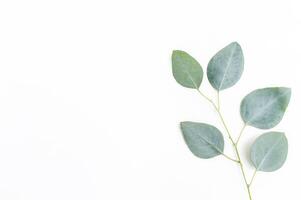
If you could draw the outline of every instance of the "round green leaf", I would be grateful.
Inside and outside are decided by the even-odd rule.
[[[291,94],[291,89],[283,87],[275,87],[273,88],[269,88],[259,89],[252,92],[246,96],[243,100],[241,104],[240,109],[241,116],[245,123],[252,126],[262,129],[267,129],[272,128],[278,124],[282,119],[286,109],[289,103]]]
[[[282,167],[287,157],[288,149],[288,142],[286,137],[284,133],[278,132],[268,132],[258,137],[254,143],[251,148],[251,159],[256,169],[256,170],[261,171],[269,172],[274,171]]]
[[[172,54],[172,69],[173,75],[177,82],[184,87],[197,89],[199,88],[203,78],[203,70],[200,64],[191,56],[187,53],[183,51],[178,50],[174,50]]]
[[[181,128],[185,141],[189,148],[192,153],[196,156],[200,158],[205,158],[205,159],[214,157],[223,153],[224,147],[224,140],[223,136],[219,130],[215,127],[207,124],[202,123],[190,122],[181,122]]]
[[[233,42],[225,47],[221,50],[215,55],[213,57],[209,62],[207,69],[207,76],[210,83],[215,89],[219,91],[230,87],[237,83],[241,76],[244,68],[244,60],[243,53],[241,47],[237,42]]]

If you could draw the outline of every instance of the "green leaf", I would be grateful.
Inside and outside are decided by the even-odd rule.
[[[223,136],[219,130],[215,127],[207,124],[202,123],[190,122],[181,122],[181,128],[185,141],[192,153],[196,156],[200,158],[205,158],[205,159],[214,157],[223,153],[224,147],[224,140]]]
[[[268,132],[258,137],[254,143],[251,148],[251,159],[255,167],[258,171],[262,171],[269,172],[274,171],[282,167],[287,157],[288,149],[288,142],[286,137],[284,133],[278,132]]]
[[[232,42],[232,43],[228,45],[221,50],[216,54],[213,57],[209,62],[207,69],[207,76],[210,83],[215,89],[219,91],[230,87],[237,83],[241,76],[244,68],[244,59],[242,50],[240,45],[236,42]]]
[[[259,89],[252,92],[246,96],[243,100],[241,104],[240,109],[241,116],[245,123],[252,126],[262,129],[267,129],[272,128],[278,124],[282,119],[286,109],[289,103],[291,95],[291,89],[283,87],[275,87],[273,88],[269,88]]]
[[[172,69],[173,75],[177,82],[184,87],[197,89],[199,88],[203,78],[203,70],[200,64],[191,56],[187,53],[183,51],[178,50],[174,50],[172,54]]]

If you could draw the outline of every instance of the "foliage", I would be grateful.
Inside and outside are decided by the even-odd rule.
[[[244,69],[244,58],[241,46],[237,42],[233,42],[216,53],[209,62],[207,69],[207,77],[210,83],[217,93],[217,101],[216,103],[199,89],[203,79],[203,69],[196,59],[184,51],[174,50],[172,54],[172,69],[173,75],[177,82],[184,87],[194,89],[207,100],[213,107],[219,116],[232,145],[234,149],[236,158],[232,158],[224,153],[224,138],[222,132],[212,125],[208,124],[188,121],[180,123],[185,142],[190,150],[195,156],[205,159],[212,158],[221,155],[239,165],[241,170],[248,193],[249,200],[253,200],[250,188],[257,172],[262,171],[267,172],[274,171],[282,167],[286,159],[288,151],[288,143],[285,134],[281,132],[267,132],[258,137],[250,148],[249,160],[251,160],[254,167],[254,172],[250,181],[248,181],[238,148],[238,144],[243,132],[247,126],[252,126],[261,129],[267,129],[274,128],[282,119],[290,100],[291,94],[291,89],[284,87],[269,87],[255,90],[244,97],[240,106],[240,112],[243,122],[243,126],[236,141],[234,140],[226,124],[220,109],[220,99],[219,95],[220,91],[234,86],[240,79]]]

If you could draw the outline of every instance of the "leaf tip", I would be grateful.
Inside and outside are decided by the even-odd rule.
[[[240,46],[240,44],[236,41],[234,41],[230,44]]]
[[[190,122],[187,121],[184,121],[180,122],[180,127],[183,128]]]
[[[280,87],[278,88],[284,91],[291,92],[291,88],[289,87]]]
[[[287,92],[289,96],[291,96],[292,90],[292,89],[288,87],[284,87]]]
[[[287,87],[280,87],[279,90],[282,94],[286,96],[286,107],[285,105],[284,109],[285,111],[287,106],[288,106],[291,96],[292,91],[291,88]]]
[[[241,45],[236,41],[231,42],[228,46],[232,46],[241,50]]]
[[[173,57],[179,54],[184,53],[184,51],[180,50],[173,50],[172,53],[172,57]]]

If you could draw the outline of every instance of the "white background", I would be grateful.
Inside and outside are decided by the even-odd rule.
[[[300,73],[301,61],[301,6],[297,0],[255,0],[251,1],[235,0],[220,1],[214,0],[154,0],[150,1],[138,0],[53,0],[49,1],[33,0],[24,1],[2,0],[0,4],[0,200],[117,200],[121,199],[142,200],[215,200],[222,199],[241,200],[248,199],[239,168],[233,163],[221,157],[203,161],[191,155],[183,140],[177,124],[181,121],[187,120],[211,123],[224,131],[212,107],[194,91],[182,87],[176,83],[171,74],[170,56],[173,49],[185,50],[199,60],[205,70],[209,59],[220,49],[232,41],[238,41],[242,46],[245,56],[245,71],[239,83],[221,94],[222,110],[235,138],[242,124],[239,114],[239,104],[244,95],[256,88],[271,86],[286,86],[292,88],[292,99],[283,121],[273,130],[285,131],[289,140],[289,156],[284,167],[274,173],[259,173],[252,188],[255,200],[266,200],[300,199],[301,137],[300,133],[301,89]],[[244,159],[248,154],[248,147],[262,131],[254,128],[247,128],[240,146]],[[215,95],[205,76],[201,89],[214,99]],[[228,142],[226,148],[227,154],[234,155]],[[248,177],[253,169],[247,163]]]

